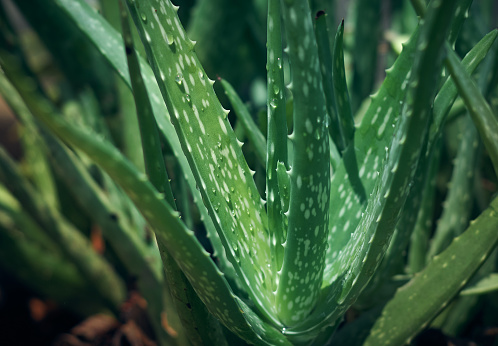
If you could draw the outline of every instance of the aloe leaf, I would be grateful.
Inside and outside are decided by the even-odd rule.
[[[498,290],[498,273],[491,273],[486,277],[482,279],[474,285],[466,288],[459,293],[463,296],[468,295],[477,295],[490,293]]]
[[[289,166],[288,162],[286,100],[284,80],[281,21],[280,0],[269,0],[268,5],[267,38],[267,132],[266,165],[266,194],[268,221],[270,236],[270,243],[272,254],[273,290],[276,290],[276,279],[283,262],[284,254],[284,243],[287,235],[288,219],[283,213],[288,210],[290,188],[286,170]]]
[[[333,61],[329,35],[330,35],[327,24],[327,15],[323,10],[318,12],[315,18],[315,34],[317,43],[320,62],[320,69],[322,76],[322,80],[328,116],[330,116],[330,121],[328,126],[330,135],[338,151],[341,153],[345,150],[346,146],[345,140],[343,137],[342,128],[337,108],[334,90],[333,73]]]
[[[290,195],[288,215],[288,226],[284,258],[276,294],[276,301],[279,317],[285,325],[290,326],[303,319],[313,308],[317,300],[323,276],[328,228],[328,213],[330,193],[330,163],[326,109],[321,78],[317,44],[315,39],[311,17],[301,13],[310,13],[308,1],[303,0],[281,2],[291,68],[291,77],[292,83],[290,89],[293,95],[293,132],[290,137],[293,147],[293,151],[289,161],[290,167]]]
[[[380,175],[366,209],[365,214],[357,230],[369,230],[359,235],[353,234],[353,239],[358,236],[369,241],[370,246],[366,246],[364,257],[360,256],[354,259],[353,265],[349,270],[356,267],[361,268],[356,277],[348,272],[343,289],[343,296],[339,300],[345,299],[344,292],[348,296],[354,296],[355,291],[368,282],[369,274],[379,263],[384,253],[409,192],[422,150],[430,122],[430,107],[436,92],[437,81],[435,79],[439,72],[442,52],[441,46],[445,39],[452,19],[448,14],[454,10],[455,4],[449,1],[443,2],[435,1],[421,30],[421,34],[418,41],[410,87],[395,134],[383,171]],[[352,286],[352,292],[347,291],[349,280]],[[350,253],[351,249],[346,248],[345,252]]]
[[[379,174],[386,154],[385,149],[391,142],[394,130],[394,125],[401,111],[402,101],[406,95],[408,82],[410,77],[410,71],[417,40],[419,35],[418,29],[403,50],[393,66],[387,72],[386,78],[379,91],[373,98],[372,102],[355,134],[354,150],[359,169],[358,174],[367,196],[372,192],[376,180]],[[324,286],[329,285],[338,278],[331,270],[342,250],[350,240],[351,236],[361,219],[364,211],[366,201],[362,200],[352,182],[348,178],[347,170],[343,161],[334,173],[331,184],[331,198],[338,200],[337,204],[331,204],[329,213],[332,221],[328,238],[329,247],[326,258],[326,267],[324,275]]]
[[[448,67],[460,94],[469,112],[480,135],[484,145],[491,159],[496,174],[498,174],[498,123],[496,116],[491,108],[484,98],[479,89],[475,83],[462,66],[460,60],[451,48],[447,47],[448,57]],[[496,28],[493,32],[497,32]]]
[[[194,43],[187,38],[176,13],[177,9],[169,2],[165,4],[143,0],[135,2],[128,2],[128,6],[142,39],[150,62],[169,112],[175,116],[170,117],[179,136],[180,142],[192,170],[206,207],[217,229],[228,257],[245,286],[248,293],[263,314],[277,325],[271,289],[271,270],[268,266],[270,260],[269,243],[266,214],[250,170],[243,156],[240,146],[227,119],[227,111],[223,109],[212,87],[212,82],[205,74],[193,50]]]
[[[464,230],[467,224],[472,202],[469,196],[473,183],[473,174],[469,172],[469,167],[474,167],[476,163],[478,146],[477,133],[469,121],[461,128],[468,129],[459,143],[461,149],[458,155],[452,180],[451,187],[442,216],[438,223],[438,228],[432,242],[429,257],[436,254],[449,244],[450,240]],[[402,252],[407,246],[412,230],[415,226],[416,220],[413,216],[413,211],[420,209],[423,188],[424,182],[428,173],[428,164],[434,163],[435,155],[434,141],[442,137],[442,126],[448,114],[449,105],[455,98],[455,88],[453,82],[448,79],[436,98],[434,105],[435,113],[435,120],[432,125],[432,134],[429,138],[427,147],[422,150],[427,152],[417,167],[414,181],[395,234],[395,238],[391,244],[385,259],[382,265],[384,268],[391,267],[391,269],[385,269],[385,275],[392,275],[398,270],[402,270],[403,262]],[[465,69],[470,70],[475,69],[491,46],[494,41],[484,37],[465,58]]]
[[[187,182],[196,204],[201,214],[201,220],[203,221],[221,267],[227,275],[231,273],[232,264],[227,260],[226,255],[212,221],[203,203],[203,198],[197,189],[195,180],[187,160],[183,153],[176,131],[170,121],[168,110],[162,100],[161,93],[149,65],[144,60],[140,58],[140,70],[143,76],[144,83],[148,91],[155,118],[161,133],[168,142],[183,171],[183,177]],[[131,83],[128,71],[125,52],[120,35],[100,16],[86,3],[81,0],[55,0],[55,4],[64,12],[66,16],[74,22],[79,30],[98,48],[100,52],[124,81],[131,89]]]
[[[264,167],[266,166],[266,142],[265,138],[254,121],[249,112],[249,111],[229,82],[223,79],[219,78],[227,96],[229,99],[233,107],[239,121],[240,121],[244,128],[245,133],[249,140],[255,148],[255,152],[260,164]]]
[[[345,148],[351,145],[354,137],[355,126],[352,112],[346,80],[344,61],[343,39],[344,29],[344,21],[342,21],[337,30],[334,42],[333,53],[333,78],[335,99],[337,104],[337,109]]]
[[[498,207],[498,199],[495,198],[487,209],[476,219],[462,235],[454,239],[451,245],[444,251],[433,259],[422,272],[418,273],[409,283],[400,289],[384,309],[381,317],[376,323],[365,345],[398,345],[406,342],[427,325],[436,315],[459,291],[484,261],[498,242],[498,234],[495,230],[498,226],[498,216],[496,211]],[[405,313],[409,310],[410,314]]]
[[[374,184],[385,155],[385,149],[390,143],[397,120],[407,89],[408,81],[411,74],[411,62],[419,34],[417,30],[403,50],[393,66],[387,72],[387,76],[378,93],[373,97],[372,102],[362,121],[355,135],[355,148],[359,169],[359,176],[367,193],[371,193]],[[335,220],[329,234],[329,247],[326,259],[327,263],[324,278],[325,282],[330,282],[335,276],[330,272],[331,266],[350,238],[360,219],[364,208],[350,181],[344,177],[347,171],[344,166],[339,166],[332,179],[331,196],[339,196],[341,201],[340,208],[331,206],[331,219]],[[432,151],[440,135],[449,110],[457,94],[456,88],[451,81],[447,81],[443,86],[435,99],[433,112],[434,120],[430,128],[428,150]],[[468,67],[469,72],[473,72],[485,56],[496,37],[496,33],[489,33],[466,56],[464,60]],[[468,0],[462,0],[456,7],[461,7],[463,3],[468,3]],[[380,117],[384,113],[384,118]],[[463,15],[461,11],[459,15]]]
[[[283,335],[265,323],[237,298],[233,294],[223,275],[195,237],[194,233],[186,228],[179,218],[177,213],[165,202],[163,197],[147,180],[146,176],[138,172],[134,166],[122,156],[120,152],[101,138],[86,130],[74,127],[60,117],[49,103],[40,97],[28,88],[23,87],[24,80],[19,77],[12,79],[31,112],[53,132],[59,137],[83,151],[99,165],[122,187],[142,213],[155,232],[158,241],[173,257],[187,277],[199,296],[212,314],[235,333],[245,340],[259,344],[288,344]],[[15,75],[9,68],[5,70]],[[1,64],[4,68],[9,65]],[[3,62],[6,57],[2,56]]]
[[[464,117],[461,122],[461,137],[459,141],[457,156],[454,162],[454,166],[449,189],[444,205],[443,212],[438,222],[438,226],[431,241],[431,245],[426,258],[430,258],[440,253],[446,247],[450,244],[451,240],[465,230],[468,224],[473,203],[471,195],[474,185],[474,169],[477,163],[479,147],[478,134],[476,129],[469,117]]]
[[[416,44],[417,50],[412,74],[410,78],[408,92],[402,115],[398,122],[395,135],[385,163],[374,188],[363,217],[348,243],[336,257],[326,275],[332,275],[332,286],[328,287],[324,285],[323,299],[308,320],[296,328],[296,333],[300,330],[304,330],[314,323],[316,328],[337,319],[356,299],[372,276],[386,251],[391,237],[408,194],[429,125],[430,109],[436,90],[437,81],[433,80],[439,75],[442,50],[442,44],[446,38],[451,18],[447,13],[452,13],[455,4],[448,1],[434,3],[429,17],[421,28],[421,32]],[[345,211],[348,205],[343,205]]]
[[[408,247],[407,270],[409,273],[414,274],[422,270],[426,264],[426,255],[429,245],[429,240],[432,229],[433,223],[436,187],[436,177],[439,167],[439,162],[441,155],[441,141],[435,145],[434,156],[429,168],[428,176],[421,196],[420,208],[417,214],[417,218],[411,234]]]
[[[333,51],[333,78],[335,99],[337,104],[337,110],[343,139],[345,148],[342,154],[344,158],[344,164],[348,178],[354,190],[357,197],[363,204],[367,198],[364,186],[360,178],[356,155],[356,149],[354,141],[355,126],[346,81],[344,62],[343,40],[344,26],[344,21],[342,21],[337,30],[335,37]]]

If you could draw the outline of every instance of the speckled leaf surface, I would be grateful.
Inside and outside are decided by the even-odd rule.
[[[417,41],[413,74],[407,82],[409,88],[400,119],[397,125],[392,145],[386,153],[386,161],[375,184],[363,217],[348,243],[342,250],[343,257],[332,264],[331,271],[336,273],[337,284],[331,287],[329,294],[314,312],[316,320],[310,318],[301,326],[296,327],[296,333],[310,325],[325,325],[317,321],[330,318],[331,322],[343,314],[354,301],[370,279],[385,253],[409,190],[429,125],[429,109],[435,95],[437,82],[433,79],[438,75],[441,64],[442,44],[446,37],[451,19],[448,15],[454,8],[455,4],[448,2],[434,2],[429,18],[421,28],[421,34]]]
[[[241,147],[227,119],[227,111],[223,109],[212,87],[213,82],[207,77],[194,52],[194,42],[189,40],[177,16],[177,9],[169,2],[140,0],[128,2],[128,7],[145,47],[150,63],[179,138],[184,153],[187,158],[206,207],[218,231],[229,258],[246,288],[247,292],[263,314],[278,325],[275,312],[271,290],[270,253],[266,214],[260,197],[252,178],[252,174],[241,151]]]
[[[401,111],[411,73],[411,68],[414,53],[419,34],[418,28],[414,33],[394,64],[387,72],[386,78],[379,90],[372,98],[372,102],[355,134],[355,153],[359,171],[359,177],[367,194],[371,193],[386,156],[386,149],[390,146],[396,122]],[[324,286],[334,281],[334,277],[337,273],[331,271],[332,265],[343,254],[342,249],[350,239],[364,212],[365,205],[349,180],[344,162],[337,170],[332,178],[331,191],[331,199],[339,202],[331,204],[330,217],[333,221],[330,226],[331,230],[329,234],[329,247],[326,259],[327,263],[324,278]],[[439,135],[448,112],[456,97],[456,88],[453,83],[447,81],[434,101],[434,120],[429,133],[429,143],[428,148],[432,148]],[[465,58],[469,71],[473,71],[486,54],[494,39],[489,33]],[[469,5],[469,0],[457,1],[456,18],[464,16],[465,10]],[[458,26],[462,22],[452,23],[452,32],[458,31]]]
[[[287,137],[286,100],[284,80],[281,17],[280,0],[268,0],[267,40],[267,137],[266,160],[266,193],[268,224],[270,236],[270,244],[272,252],[272,261],[271,265],[273,290],[276,290],[279,273],[284,257],[284,245],[287,234],[288,219],[283,213],[288,210],[289,193],[288,178],[286,171],[288,167],[288,156]]]
[[[329,139],[327,125],[327,113],[324,99],[318,51],[311,18],[308,0],[288,0],[281,2],[291,70],[291,83],[290,90],[293,96],[293,132],[290,137],[293,149],[289,160],[290,192],[288,216],[288,227],[283,264],[276,295],[277,308],[279,317],[285,325],[290,326],[303,319],[314,307],[319,295],[325,263],[326,243],[328,229],[330,194],[330,166]]]
[[[433,261],[421,272],[414,277],[411,281],[400,289],[384,309],[381,317],[374,326],[369,337],[364,345],[399,345],[409,341],[415,334],[427,325],[437,314],[458,292],[481,265],[498,242],[498,234],[496,230],[498,226],[498,199],[495,198],[488,209],[481,214],[460,237],[455,238],[450,246],[438,256],[434,257]],[[410,314],[405,313],[409,308]]]
[[[391,276],[393,270],[399,269],[403,260],[402,252],[407,246],[416,222],[416,212],[420,209],[422,201],[421,191],[426,191],[424,184],[428,178],[428,171],[432,161],[437,160],[437,141],[441,139],[444,125],[451,106],[457,95],[456,87],[452,80],[448,78],[435,98],[433,110],[433,121],[428,136],[427,144],[422,149],[423,154],[417,167],[413,184],[397,226],[394,236],[380,270],[385,272],[377,276],[375,280],[386,280],[381,275]],[[488,34],[466,55],[462,62],[466,70],[471,73],[477,68],[492,45],[496,36]],[[457,200],[459,206],[454,210],[470,208],[464,202],[468,184],[473,180],[468,168],[476,165],[466,161],[458,164],[463,171],[459,179],[469,179],[462,187],[456,182],[455,187],[459,190]],[[443,217],[447,220],[451,220],[460,223],[462,219],[465,220],[465,212],[456,212],[452,215],[459,215],[458,221],[450,216]],[[469,151],[475,150],[473,140],[465,141],[466,138],[461,141],[470,145],[464,149],[469,153],[465,155],[471,155]],[[465,228],[467,224],[463,224],[463,228],[458,234]],[[439,221],[439,228],[443,222]],[[454,232],[453,236],[458,235]]]
[[[391,143],[395,124],[400,113],[410,77],[409,73],[418,35],[418,30],[405,47],[392,68],[388,70],[386,78],[379,91],[373,98],[370,106],[355,134],[355,151],[359,169],[358,173],[366,192],[370,194],[380,173],[386,154],[386,149]],[[326,267],[324,277],[324,286],[329,285],[337,279],[339,272],[333,271],[332,267],[334,263],[341,261],[344,256],[342,250],[350,240],[352,234],[364,214],[365,205],[356,193],[351,181],[347,177],[346,168],[343,161],[332,177],[331,188],[331,199],[337,202],[330,205],[330,215],[331,223],[328,238],[329,247],[326,258]]]

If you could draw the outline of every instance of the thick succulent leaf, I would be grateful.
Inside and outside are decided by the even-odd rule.
[[[436,90],[437,80],[433,80],[439,75],[442,51],[442,47],[452,19],[447,13],[452,13],[455,4],[450,2],[434,2],[432,10],[428,13],[429,17],[421,28],[421,34],[418,40],[413,71],[409,84],[409,90],[391,147],[386,154],[386,161],[374,188],[363,217],[356,230],[337,261],[332,264],[331,272],[335,272],[336,283],[330,288],[325,288],[324,302],[320,301],[312,316],[304,323],[296,328],[296,332],[311,325],[322,326],[333,321],[343,314],[354,301],[370,279],[385,253],[410,188],[429,125],[429,112]]]
[[[268,0],[267,40],[267,131],[266,172],[266,194],[268,221],[268,226],[270,234],[270,244],[272,251],[272,261],[271,265],[273,290],[276,290],[278,274],[283,262],[284,252],[284,244],[287,234],[288,220],[283,213],[288,210],[289,192],[288,177],[285,171],[288,166],[288,158],[286,104],[283,64],[280,0]]]
[[[474,122],[486,149],[490,157],[495,170],[495,174],[498,174],[498,121],[493,111],[484,98],[476,84],[462,66],[456,53],[449,46],[447,47],[448,57],[448,67],[458,89],[458,91],[464,102]],[[493,32],[497,33],[498,29],[496,29]]]
[[[371,193],[376,180],[379,175],[386,154],[385,149],[391,142],[395,123],[401,111],[402,102],[406,94],[410,71],[417,40],[419,35],[417,30],[396,61],[392,68],[387,71],[387,76],[378,93],[373,97],[372,102],[355,134],[355,153],[359,168],[359,177],[367,195]],[[330,206],[331,229],[328,238],[329,247],[326,258],[326,267],[324,275],[324,286],[330,285],[336,279],[338,274],[332,271],[332,265],[343,257],[342,250],[350,240],[351,235],[359,223],[365,208],[365,201],[362,201],[348,174],[343,161],[333,175],[331,185],[331,198],[338,201]]]
[[[402,287],[384,309],[381,317],[376,323],[365,345],[399,345],[409,341],[412,337],[429,323],[437,314],[460,290],[484,261],[498,242],[498,234],[496,230],[498,226],[498,201],[496,197],[491,203],[490,207],[479,216],[462,235],[454,239],[451,245],[443,252],[434,258],[423,271],[419,273],[406,285]],[[410,311],[409,315],[405,311]]]
[[[466,288],[460,292],[460,295],[477,295],[490,293],[498,290],[498,273],[492,273],[475,284],[471,286]]]
[[[344,61],[343,36],[344,32],[344,21],[342,21],[337,30],[334,42],[333,53],[333,77],[334,91],[337,108],[343,141],[344,143],[344,148],[350,146],[354,138],[355,127],[346,80]]]
[[[235,278],[232,265],[227,259],[214,225],[206,210],[200,193],[196,188],[196,183],[187,160],[183,152],[175,130],[169,119],[169,113],[161,97],[161,93],[149,65],[144,60],[140,58],[140,70],[143,76],[144,83],[150,96],[150,100],[160,132],[168,142],[183,171],[183,176],[189,187],[200,213],[216,255],[220,262],[220,267],[228,274]],[[55,0],[55,2],[66,15],[75,23],[77,27],[99,50],[126,84],[131,88],[131,83],[128,71],[125,52],[120,35],[99,15],[85,2],[81,0]]]
[[[386,154],[384,149],[389,146],[394,132],[394,126],[401,111],[401,107],[406,94],[415,49],[419,33],[417,28],[394,64],[388,71],[385,79],[377,94],[373,96],[372,101],[355,135],[355,153],[359,168],[359,176],[367,194],[371,193]],[[361,200],[358,190],[346,176],[347,168],[343,165],[338,167],[332,179],[331,194],[332,199],[339,197],[341,201],[336,204],[331,204],[330,219],[335,221],[331,224],[331,231],[329,235],[329,247],[326,259],[327,264],[324,276],[324,286],[332,281],[334,274],[330,272],[331,266],[337,259],[343,248],[348,242],[360,219],[365,206]],[[447,114],[456,96],[456,88],[453,83],[448,82],[443,86],[434,103],[434,122],[430,130],[428,148],[433,148],[435,142],[439,136]],[[468,63],[469,71],[473,71],[486,54],[494,39],[490,32],[465,58]],[[464,15],[469,5],[469,0],[462,0],[457,2],[456,19]],[[452,31],[460,24],[453,22]]]
[[[320,69],[322,76],[322,81],[327,110],[330,120],[328,128],[332,140],[339,152],[341,153],[345,150],[346,146],[341,129],[341,124],[337,108],[334,90],[333,73],[333,62],[332,53],[330,45],[330,37],[329,29],[327,25],[327,14],[323,11],[319,11],[316,16],[315,21],[315,34],[317,43],[320,62]]]
[[[249,139],[255,149],[255,153],[260,163],[264,168],[266,165],[266,140],[251,116],[251,114],[229,82],[220,78],[219,79],[225,91],[225,93],[229,99],[239,120],[243,127],[246,135]]]
[[[59,137],[81,150],[95,161],[102,168],[122,187],[142,213],[155,232],[157,240],[173,257],[187,277],[199,296],[212,314],[235,333],[245,340],[259,344],[286,343],[285,338],[277,331],[265,323],[254,314],[250,325],[245,316],[250,310],[239,301],[233,294],[223,276],[202,246],[195,237],[194,233],[186,228],[179,218],[177,213],[164,201],[164,196],[158,192],[148,181],[145,175],[139,173],[133,165],[123,157],[117,149],[91,132],[74,127],[60,117],[46,100],[40,98],[30,90],[22,87],[21,94],[31,112]],[[270,342],[266,342],[262,338],[269,338]]]
[[[404,261],[402,253],[407,246],[413,230],[417,222],[413,212],[420,209],[422,205],[422,191],[427,191],[424,187],[431,178],[427,176],[431,165],[437,165],[438,156],[437,152],[441,142],[443,127],[446,121],[450,107],[456,96],[456,87],[450,78],[448,78],[435,99],[433,111],[434,120],[430,129],[427,146],[422,149],[425,153],[418,165],[413,184],[393,238],[376,280],[379,284],[389,277],[402,270]],[[470,130],[465,132],[464,137],[460,144],[462,152],[456,162],[455,173],[452,178],[451,189],[447,204],[453,207],[446,206],[442,218],[439,222],[435,238],[431,244],[431,256],[442,250],[442,243],[445,247],[453,237],[461,233],[467,225],[471,201],[468,196],[472,187],[473,174],[469,167],[474,167],[476,163],[477,138],[475,130],[470,123],[462,128],[467,129],[470,125]],[[466,70],[470,73],[474,71],[484,58],[494,42],[497,33],[490,33],[483,38],[465,57],[462,62]],[[428,227],[420,224],[420,227]],[[433,250],[439,246],[439,250]],[[423,251],[424,257],[427,251]],[[418,215],[422,217],[428,216]]]
[[[407,262],[407,272],[411,274],[415,274],[424,268],[426,264],[426,254],[429,247],[429,241],[432,229],[435,210],[436,178],[439,167],[439,162],[441,155],[441,148],[442,140],[436,146],[433,159],[430,165],[427,179],[423,188],[423,192],[421,196],[420,208],[417,214],[417,218],[409,240]],[[399,222],[400,227],[403,222]],[[408,210],[405,207],[405,212]]]
[[[227,112],[222,107],[212,87],[212,83],[205,74],[193,50],[194,43],[187,38],[176,13],[177,9],[170,3],[143,0],[127,3],[140,35],[160,89],[174,125],[184,152],[188,160],[207,209],[218,231],[229,258],[246,287],[247,292],[263,314],[278,325],[273,308],[273,296],[271,292],[270,249],[266,215],[261,199],[241,150],[240,144],[235,136],[227,119]]]
[[[449,188],[444,205],[442,214],[438,222],[438,226],[431,241],[431,245],[427,255],[428,259],[438,254],[451,243],[452,239],[462,233],[468,225],[472,209],[473,201],[471,197],[474,187],[475,169],[478,163],[479,143],[477,130],[468,116],[460,120],[461,137],[459,140],[457,156],[454,161],[453,173],[449,184]]]
[[[329,216],[328,211],[330,199],[330,164],[329,141],[327,126],[327,113],[323,91],[318,52],[308,1],[304,0],[289,0],[281,2],[288,47],[292,83],[290,89],[293,95],[293,132],[291,138],[293,149],[289,162],[291,166],[290,174],[290,195],[288,215],[288,226],[284,259],[276,295],[276,299],[279,317],[285,325],[290,326],[303,319],[314,307],[319,294],[324,269]]]

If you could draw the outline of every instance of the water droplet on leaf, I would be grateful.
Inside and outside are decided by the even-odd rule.
[[[181,74],[177,74],[175,78],[175,82],[179,85],[183,84],[182,83],[183,78]]]

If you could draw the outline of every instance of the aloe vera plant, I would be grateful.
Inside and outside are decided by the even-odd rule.
[[[449,194],[449,200],[459,193],[471,199],[471,172],[475,171],[479,133],[495,171],[498,166],[498,121],[485,96],[496,91],[492,83],[497,73],[493,59],[497,29],[487,33],[461,60],[452,49],[472,1],[433,0],[427,5],[413,1],[421,20],[363,113],[361,121],[353,116],[376,74],[368,64],[355,67],[351,103],[347,84],[346,33],[344,20],[333,36],[324,12],[312,13],[307,0],[267,0],[266,133],[262,132],[230,81],[219,78],[237,117],[231,123],[208,77],[178,16],[178,8],[168,0],[127,0],[114,10],[121,20],[115,29],[82,0],[44,0],[31,7],[19,1],[19,10],[37,26],[37,11],[59,17],[119,79],[121,94],[133,99],[139,128],[126,128],[141,156],[113,144],[112,126],[105,124],[88,92],[72,103],[76,112],[60,106],[31,81],[30,69],[16,61],[20,43],[12,38],[7,15],[3,11],[1,62],[0,91],[24,126],[40,142],[42,160],[50,157],[53,167],[97,225],[101,226],[127,272],[136,277],[138,287],[148,304],[148,315],[159,343],[165,343],[222,344],[235,337],[254,344],[280,345],[337,342],[350,335],[349,342],[378,345],[406,343],[433,320],[487,259],[498,242],[497,200],[487,198],[481,216],[467,228],[469,215],[462,218],[459,232],[450,227],[456,207],[447,209],[448,227],[437,229],[435,238],[445,238],[445,245],[427,245],[428,234],[421,225],[432,224],[431,211],[444,127],[458,94],[463,100],[478,130],[464,135],[452,184],[462,189]],[[5,215],[0,230],[10,242],[22,226],[30,240],[20,251],[26,264],[35,261],[37,254],[33,245],[38,238],[45,248],[60,248],[60,256],[72,259],[75,265],[64,269],[74,275],[75,269],[84,279],[76,284],[93,286],[108,309],[115,312],[123,298],[123,284],[105,259],[92,253],[78,231],[68,226],[56,202],[43,207],[43,191],[52,190],[23,176],[11,159],[1,151],[0,178],[3,183],[0,216]],[[353,304],[360,306],[375,305],[373,323],[364,325],[361,318],[334,333]],[[191,195],[210,243],[209,252],[194,228],[187,189]],[[411,238],[408,274],[420,271],[399,291],[390,278],[404,272],[405,256]],[[185,332],[176,337],[163,328],[164,311],[178,318],[174,327]],[[491,79],[476,85],[471,76],[482,62]],[[176,172],[166,168],[163,144],[174,158]],[[212,10],[204,0],[194,18],[201,18]],[[31,215],[33,227],[20,225],[19,213]],[[356,32],[355,53],[368,33]],[[252,152],[247,153],[238,137],[246,136]],[[40,230],[54,227],[49,239]],[[52,43],[54,52],[64,53],[63,47]],[[236,133],[230,124],[234,122],[243,129]],[[362,331],[353,337],[348,332],[361,327]],[[82,244],[79,250],[63,242]],[[411,317],[402,316],[406,310],[414,311]],[[203,46],[202,54],[209,57],[208,47]],[[108,280],[99,282],[98,275],[104,275]],[[193,26],[200,36],[199,22]],[[163,296],[163,287],[172,294]],[[47,169],[46,179],[54,179]]]

